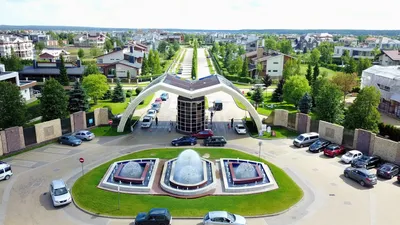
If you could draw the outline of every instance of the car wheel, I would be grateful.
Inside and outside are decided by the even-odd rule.
[[[175,146],[179,146],[177,142],[175,145]]]
[[[59,144],[62,144],[62,141],[59,141]]]
[[[300,147],[301,148],[303,148],[305,146],[301,144]]]
[[[365,186],[365,182],[364,181],[360,181],[360,185],[363,186]]]
[[[74,147],[75,145],[76,144],[72,144],[70,145]]]
[[[8,176],[7,174],[5,177],[5,180],[9,180],[10,178],[9,174]]]
[[[344,173],[344,176],[348,178],[349,177],[348,173]]]
[[[191,145],[192,146],[195,144],[192,142]]]

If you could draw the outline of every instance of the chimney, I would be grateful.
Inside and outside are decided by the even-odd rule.
[[[262,57],[264,52],[264,48],[259,46],[257,49],[257,58],[261,58]]]

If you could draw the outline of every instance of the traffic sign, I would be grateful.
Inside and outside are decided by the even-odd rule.
[[[82,163],[84,163],[84,158],[79,158],[79,162]]]

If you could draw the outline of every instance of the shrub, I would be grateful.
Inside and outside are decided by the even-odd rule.
[[[379,130],[379,134],[382,136],[388,136],[389,138],[390,139],[394,141],[400,141],[400,129],[394,126],[389,124],[379,123],[378,126]]]
[[[126,97],[129,98],[132,96],[132,92],[126,92]]]
[[[353,93],[359,93],[360,91],[360,87],[355,87],[350,91]]]
[[[246,93],[248,97],[251,97],[252,96],[252,92],[250,91]]]
[[[142,87],[138,87],[138,89],[137,87],[135,91],[138,96],[140,93],[143,89]]]

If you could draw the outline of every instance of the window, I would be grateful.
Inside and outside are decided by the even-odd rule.
[[[273,72],[278,72],[278,70],[273,70]]]
[[[11,171],[11,167],[9,167],[11,166],[7,167],[3,170],[5,170],[5,172]]]
[[[382,90],[390,92],[388,91],[390,91],[390,87],[380,84],[377,84],[377,86]]]
[[[4,172],[4,170],[2,169],[0,169],[0,174],[3,174]]]
[[[268,72],[271,72],[271,70],[268,70]]]
[[[279,64],[279,62],[273,62],[273,64]]]

